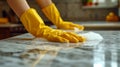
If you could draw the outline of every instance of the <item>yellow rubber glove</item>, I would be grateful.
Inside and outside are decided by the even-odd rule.
[[[25,12],[24,12],[20,18],[24,26],[27,30],[29,32],[35,36],[37,37],[41,37],[45,38],[50,41],[57,42],[71,42],[75,43],[80,42],[84,42],[85,40],[86,39],[82,36],[78,36],[77,34],[69,32],[67,32],[60,30],[56,30],[49,27],[45,25],[43,21],[36,11],[34,10],[36,9],[31,9],[33,8],[29,9]]]
[[[74,28],[77,28],[81,30],[84,30],[84,26],[72,23],[72,22],[63,21],[61,17],[59,12],[54,3],[53,3],[48,6],[42,9],[43,12],[49,20],[51,20],[53,24],[54,24],[58,27],[57,28],[61,29],[74,30]]]
[[[57,28],[60,29],[73,30],[76,28],[78,28],[80,30],[84,30],[84,27],[81,25],[75,24],[71,22],[64,21],[64,23],[63,21],[60,25],[59,24]]]

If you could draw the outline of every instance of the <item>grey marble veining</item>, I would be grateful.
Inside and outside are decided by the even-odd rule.
[[[49,42],[44,39],[39,38],[35,38],[30,34],[26,34],[18,36],[17,36],[3,40],[0,41],[0,67],[120,67],[120,58],[119,60],[120,54],[120,31],[92,31],[98,33],[102,35],[104,39],[101,41],[96,40],[92,41],[87,41],[84,43],[59,43]],[[92,46],[87,46],[89,45],[94,45]],[[89,31],[85,31],[83,32],[87,32]]]

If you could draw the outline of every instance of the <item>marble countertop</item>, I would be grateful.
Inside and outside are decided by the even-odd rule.
[[[120,58],[119,60],[120,54],[120,31],[94,31],[92,32],[98,33],[103,36],[104,39],[102,41],[96,40],[87,41],[83,43],[61,43],[49,42],[44,39],[39,38],[35,38],[30,34],[25,34],[2,40],[0,40],[0,67],[120,67]],[[84,33],[86,32],[90,32],[88,31],[84,31]],[[93,46],[88,46],[91,45]]]

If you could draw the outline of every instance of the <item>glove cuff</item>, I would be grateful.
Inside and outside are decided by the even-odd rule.
[[[52,23],[56,25],[57,26],[62,25],[60,24],[64,22],[63,21],[57,8],[53,2],[52,4],[48,5],[48,6],[43,8],[42,11],[49,20],[53,22]]]
[[[34,35],[34,36],[38,36],[39,34],[38,35],[40,28],[41,30],[41,27],[45,26],[44,22],[43,21],[35,9],[31,8],[29,9],[22,14],[20,18],[20,19],[22,22],[27,31]]]
[[[22,14],[20,18],[21,21],[24,22],[26,21],[26,23],[28,18],[32,23],[33,20],[33,22],[37,21],[41,23],[41,24],[45,24],[44,23],[43,21],[37,12],[34,8],[31,8],[29,9]]]
[[[31,14],[31,12],[35,12],[37,11],[33,8],[31,8],[27,10],[21,15],[20,20],[21,20],[27,15]]]

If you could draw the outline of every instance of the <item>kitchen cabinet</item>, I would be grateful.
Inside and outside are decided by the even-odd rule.
[[[4,39],[7,38],[18,35],[22,34],[27,32],[22,24],[13,24],[7,23],[9,24],[0,24],[0,39]]]
[[[0,39],[2,39],[7,38],[11,36],[10,29],[11,28],[0,28]]]

